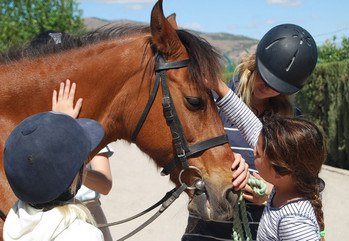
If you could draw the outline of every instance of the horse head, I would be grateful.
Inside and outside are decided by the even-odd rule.
[[[232,191],[232,176],[231,165],[234,158],[231,150],[225,138],[225,132],[210,91],[206,86],[204,80],[215,81],[219,78],[220,67],[219,56],[212,46],[205,41],[185,31],[177,29],[177,24],[173,14],[166,20],[162,8],[162,1],[158,1],[152,10],[150,27],[151,33],[151,41],[155,57],[155,68],[156,76],[152,79],[154,96],[156,92],[157,84],[162,86],[151,102],[152,106],[145,112],[134,115],[134,119],[142,119],[141,115],[146,116],[143,121],[138,121],[138,125],[132,129],[137,130],[133,138],[140,149],[149,154],[160,167],[165,167],[165,172],[169,173],[172,181],[179,185],[183,183],[189,186],[188,194],[192,198],[189,207],[190,211],[194,212],[207,219],[226,219],[232,216],[233,207],[236,202],[236,196]],[[147,108],[145,102],[136,108]],[[166,100],[171,98],[171,104]]]
[[[81,37],[68,36],[59,46],[44,46],[39,49],[19,49],[16,53],[0,55],[0,93],[0,109],[1,113],[0,124],[0,148],[13,128],[22,120],[28,116],[40,112],[50,110],[51,91],[58,86],[60,82],[68,78],[76,82],[78,87],[77,96],[84,98],[84,105],[79,116],[96,119],[104,126],[106,133],[105,139],[95,152],[110,142],[121,139],[136,143],[140,149],[154,159],[159,167],[165,167],[165,171],[169,172],[171,180],[179,186],[182,182],[191,187],[200,180],[200,196],[197,188],[187,191],[191,199],[189,209],[208,219],[225,219],[232,216],[232,209],[236,202],[236,196],[232,191],[232,175],[231,166],[234,156],[224,137],[225,132],[210,91],[207,87],[207,81],[217,81],[220,73],[220,63],[219,56],[212,46],[202,39],[184,30],[178,30],[174,16],[165,19],[162,8],[162,1],[158,1],[152,10],[150,26],[119,26],[107,31],[89,33]],[[4,171],[0,162],[0,192],[1,210],[6,212],[13,203],[15,198],[6,181]]]

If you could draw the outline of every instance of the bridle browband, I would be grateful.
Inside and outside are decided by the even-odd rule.
[[[168,175],[180,162],[182,166],[182,169],[179,174],[179,180],[180,186],[175,188],[170,191],[159,201],[147,209],[129,218],[111,223],[98,225],[99,228],[117,225],[137,218],[143,215],[161,205],[158,211],[146,221],[128,234],[117,240],[119,241],[123,241],[134,235],[156,219],[160,215],[179,197],[181,193],[187,189],[204,191],[204,182],[202,178],[201,172],[197,167],[188,165],[188,157],[208,149],[224,144],[228,142],[227,136],[225,135],[218,136],[189,146],[185,137],[182,126],[177,114],[168,86],[166,77],[166,71],[170,69],[177,69],[187,67],[190,61],[189,59],[171,62],[166,62],[161,54],[157,54],[156,58],[155,75],[155,83],[143,112],[131,136],[131,140],[135,142],[138,134],[140,131],[144,123],[154,101],[160,84],[161,83],[163,95],[162,100],[163,111],[166,121],[170,128],[172,139],[176,152],[175,156],[162,170],[162,175]],[[189,169],[191,169],[199,173],[201,179],[196,180],[192,186],[188,186],[186,183],[182,182],[182,173]]]
[[[161,54],[157,54],[156,59],[155,73],[156,71],[155,83],[145,108],[138,122],[136,127],[131,136],[131,140],[135,142],[138,134],[146,118],[155,99],[159,85],[161,83],[163,95],[162,102],[164,115],[171,132],[172,138],[176,153],[175,157],[168,163],[164,167],[162,171],[162,175],[168,175],[180,162],[183,170],[189,169],[188,157],[208,149],[227,143],[228,141],[226,134],[215,137],[189,146],[185,137],[181,123],[179,119],[168,87],[167,80],[166,71],[170,69],[177,69],[187,67],[191,59],[171,62],[166,62],[164,58]]]

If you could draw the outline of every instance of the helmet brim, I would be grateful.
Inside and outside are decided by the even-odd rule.
[[[91,119],[83,118],[78,118],[80,119],[76,119],[76,122],[83,128],[89,139],[91,143],[91,150],[89,151],[93,151],[100,143],[104,136],[104,130],[102,126],[96,121]]]
[[[257,69],[261,77],[268,85],[269,86],[276,91],[282,94],[288,95],[292,95],[300,90],[301,89],[297,87],[292,85],[282,80],[269,71],[258,57],[257,58]]]

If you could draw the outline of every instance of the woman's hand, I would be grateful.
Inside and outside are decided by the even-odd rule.
[[[61,112],[66,114],[74,118],[77,118],[81,109],[83,100],[82,98],[79,98],[74,107],[74,100],[76,88],[76,84],[74,82],[70,87],[70,80],[68,79],[67,78],[66,83],[62,82],[61,81],[58,96],[56,90],[53,91],[52,100],[52,111]]]
[[[234,161],[231,168],[233,172],[233,187],[235,191],[237,191],[243,189],[247,184],[249,176],[248,165],[245,161],[240,154],[234,153],[235,160]]]
[[[205,83],[206,87],[216,92],[219,97],[221,98],[225,96],[230,90],[230,89],[223,80],[220,79],[216,82],[210,82],[206,79],[205,78]]]
[[[262,197],[258,195],[253,191],[252,187],[248,184],[245,186],[243,190],[244,190],[243,196],[245,200],[249,201],[256,204],[261,205],[265,204],[265,203],[268,199],[270,194],[273,187],[273,185],[267,182],[256,172],[254,172],[253,175],[256,178],[266,183],[267,185],[266,194],[263,196]]]

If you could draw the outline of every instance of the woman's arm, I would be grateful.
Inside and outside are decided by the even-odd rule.
[[[217,93],[220,98],[217,100],[216,104],[227,117],[229,121],[237,127],[249,145],[253,148],[255,148],[262,128],[262,124],[252,111],[249,108],[225,83],[221,80],[217,85],[212,86],[213,90]]]

